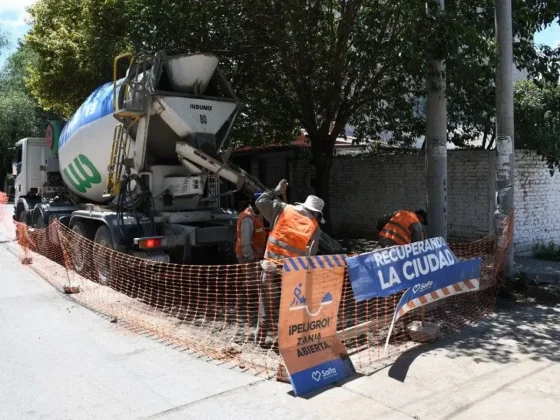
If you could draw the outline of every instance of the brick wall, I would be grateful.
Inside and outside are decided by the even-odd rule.
[[[331,215],[335,233],[340,236],[368,237],[374,235],[377,219],[382,215],[398,209],[413,209],[426,206],[424,156],[422,152],[393,155],[344,156],[335,157],[331,177]],[[495,152],[478,150],[466,151],[453,150],[448,153],[448,231],[450,240],[472,240],[480,238],[494,230],[495,192]],[[544,162],[533,152],[518,149],[516,153],[516,171],[515,200],[516,204],[515,251],[517,255],[530,255],[536,243],[553,241],[560,244],[560,174],[556,173],[552,177]],[[309,163],[309,155],[298,152],[288,165],[290,177],[290,200],[301,201],[313,191],[310,183],[314,169]],[[272,186],[277,183],[275,178],[267,183]],[[267,171],[268,163],[262,169]]]
[[[516,156],[515,201],[516,210],[515,233],[515,251],[517,255],[530,255],[535,244],[539,242],[546,242],[553,241],[560,245],[560,175],[557,170],[552,177],[539,156],[533,152],[518,150]]]
[[[331,216],[336,235],[361,236],[373,236],[378,217],[398,209],[413,209],[426,207],[424,156],[421,152],[409,154],[356,156],[341,156],[334,159],[331,177]],[[492,152],[482,151],[450,151],[448,159],[448,214],[449,238],[454,239],[471,240],[486,235],[490,230],[493,222],[491,198],[494,190],[489,174],[494,172]],[[312,171],[307,159],[301,159],[294,162],[295,199],[302,200],[311,191],[310,182]]]

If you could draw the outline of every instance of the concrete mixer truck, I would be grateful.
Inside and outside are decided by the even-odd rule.
[[[115,58],[113,80],[96,89],[83,103],[66,124],[54,122],[47,128],[46,139],[30,138],[22,139],[17,144],[18,175],[15,182],[15,220],[26,223],[35,228],[44,228],[56,218],[78,234],[100,245],[143,258],[186,263],[197,263],[198,256],[211,252],[208,247],[223,245],[233,252],[237,213],[220,207],[220,197],[238,192],[250,195],[265,188],[257,179],[229,163],[225,143],[239,110],[239,102],[229,83],[218,67],[218,57],[208,54],[188,54],[168,56],[162,51],[152,55],[138,55],[124,54]],[[102,255],[90,258],[101,283],[111,283],[111,261]],[[77,272],[85,271],[86,251],[77,244],[72,249],[75,268]],[[323,234],[320,247],[324,253],[339,252],[338,242]],[[117,70],[124,66],[128,70],[123,78],[117,79]]]

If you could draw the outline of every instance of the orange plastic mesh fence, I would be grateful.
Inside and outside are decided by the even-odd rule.
[[[0,223],[5,223],[9,221],[10,219],[8,218],[6,213],[7,209],[8,208],[4,205],[8,203],[8,197],[4,192],[0,192]]]
[[[18,223],[18,239],[23,251],[23,258],[33,257],[33,264],[40,263],[41,270],[57,289],[69,291],[68,286],[79,286],[79,293],[71,294],[72,298],[84,305],[118,320],[131,328],[150,333],[199,355],[270,377],[278,373],[281,364],[276,342],[274,322],[264,318],[259,322],[259,296],[261,292],[267,306],[276,307],[280,298],[281,274],[264,271],[259,264],[207,266],[183,265],[155,262],[116,252],[93,243],[56,221],[45,229],[31,229]],[[423,338],[414,338],[407,328],[415,320],[437,323],[442,334],[459,330],[464,325],[476,321],[493,310],[500,281],[500,268],[511,233],[506,222],[504,243],[498,244],[496,233],[473,243],[449,244],[459,259],[479,257],[483,260],[479,291],[452,296],[408,313],[397,322],[390,340],[388,356],[393,356],[418,344]],[[368,373],[380,366],[379,362],[386,358],[383,349],[394,311],[401,294],[356,303],[346,274],[338,317],[338,335],[345,344],[357,370],[362,373]]]
[[[15,233],[12,218],[11,208],[5,205],[8,203],[8,197],[6,193],[0,191],[0,240],[3,242],[9,241],[15,239]]]

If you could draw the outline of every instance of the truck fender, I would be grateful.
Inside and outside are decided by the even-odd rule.
[[[58,221],[62,224],[67,227],[69,227],[70,223],[70,221],[71,215],[63,215],[65,216],[60,216],[58,219]]]
[[[25,199],[26,198],[19,198],[17,203],[16,204],[16,210],[21,209],[22,206],[28,213],[29,211],[29,205]]]

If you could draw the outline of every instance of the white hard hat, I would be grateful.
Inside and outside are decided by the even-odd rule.
[[[306,209],[313,212],[317,212],[317,213],[321,214],[322,220],[321,218],[321,223],[325,223],[323,216],[324,201],[318,197],[314,195],[309,195],[306,199],[304,203],[295,203],[296,205],[300,205]]]

